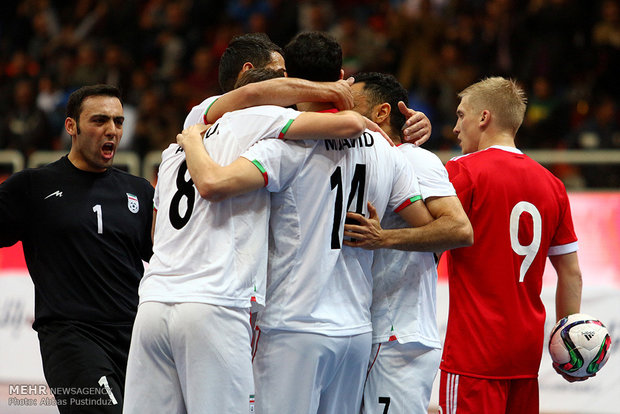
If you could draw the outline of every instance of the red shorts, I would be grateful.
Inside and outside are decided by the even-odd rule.
[[[470,377],[441,371],[439,396],[440,414],[477,414],[481,413],[498,414],[539,414],[539,394],[537,378],[513,379],[489,379]]]

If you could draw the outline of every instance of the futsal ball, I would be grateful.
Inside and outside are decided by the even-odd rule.
[[[608,359],[611,341],[608,331],[602,322],[588,315],[579,313],[567,316],[558,321],[551,332],[549,343],[549,351],[555,367],[568,375],[576,377],[586,377],[595,374],[604,366]]]

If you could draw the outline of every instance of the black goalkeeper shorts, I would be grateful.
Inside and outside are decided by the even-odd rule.
[[[101,324],[97,325],[74,321],[48,322],[37,327],[44,372],[47,383],[55,397],[59,413],[107,413],[122,414],[122,407],[126,367],[131,335],[132,325]]]

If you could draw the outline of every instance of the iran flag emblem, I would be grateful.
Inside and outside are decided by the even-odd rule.
[[[134,195],[129,193],[125,193],[127,194],[128,202],[128,208],[133,214],[138,213],[139,209],[139,202],[137,196]]]

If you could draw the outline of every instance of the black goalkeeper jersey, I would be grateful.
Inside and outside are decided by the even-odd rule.
[[[102,173],[95,173],[79,170],[65,157],[42,168],[23,170],[13,175],[0,185],[0,248],[22,241],[27,266],[35,287],[35,315],[34,328],[48,321],[59,320],[73,320],[103,324],[114,323],[125,324],[133,322],[138,304],[138,285],[144,269],[142,260],[148,261],[152,252],[151,234],[154,189],[148,181],[114,168]]]

